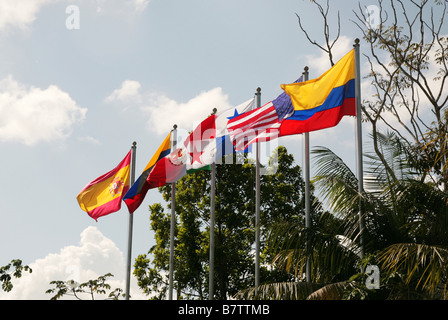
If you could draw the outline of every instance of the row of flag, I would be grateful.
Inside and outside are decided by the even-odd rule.
[[[249,100],[236,107],[211,115],[205,119],[180,143],[175,140],[173,130],[168,134],[137,180],[130,186],[129,177],[131,158],[131,150],[117,167],[89,183],[77,196],[79,206],[95,220],[100,217],[119,210],[123,200],[127,206],[130,213],[134,212],[143,201],[148,190],[175,182],[192,170],[199,169],[209,165],[229,153],[246,151],[252,143],[267,141],[283,136],[299,134],[336,126],[344,116],[356,116],[355,89],[355,50],[353,49],[320,77],[305,82],[301,77],[294,83],[281,85],[283,92],[275,99],[258,108],[254,108],[254,99]]]

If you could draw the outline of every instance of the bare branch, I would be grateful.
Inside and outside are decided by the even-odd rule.
[[[325,10],[322,5],[315,1],[311,2],[315,3],[323,19],[323,32],[325,41],[325,45],[319,44],[316,40],[312,40],[309,34],[305,29],[302,24],[300,16],[296,13],[298,20],[299,26],[301,30],[305,35],[307,39],[311,44],[316,46],[320,49],[328,54],[331,65],[332,67],[335,63],[334,62],[332,50],[334,46],[338,40],[340,36],[341,27],[339,10],[338,13],[338,23],[337,34],[334,40],[332,42],[331,39],[330,32],[330,28],[328,20],[329,8],[330,10],[329,0],[327,0]]]

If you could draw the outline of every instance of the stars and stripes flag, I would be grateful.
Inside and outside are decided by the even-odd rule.
[[[227,124],[227,130],[229,131],[230,139],[234,142],[235,150],[240,151],[244,150],[251,144],[255,142],[269,141],[279,137],[281,122],[286,118],[294,114],[294,109],[290,97],[284,92],[275,99],[258,108],[255,109],[236,116],[230,119]],[[296,82],[302,82],[302,77],[301,76]]]

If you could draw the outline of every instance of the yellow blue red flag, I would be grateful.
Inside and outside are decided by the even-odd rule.
[[[319,77],[308,81],[282,85],[282,89],[290,96],[293,105],[294,113],[282,121],[280,128],[280,136],[303,133],[322,129],[332,127],[338,124],[343,116],[347,115],[356,116],[355,91],[355,50],[353,49],[335,64],[334,66]]]
[[[170,154],[171,150],[171,132],[170,132],[159,147],[148,163],[140,176],[134,183],[124,197],[123,200],[126,204],[130,213],[133,213],[140,205],[143,201],[148,190],[166,184],[166,174],[164,170],[160,170],[156,169],[161,166],[155,166],[160,162],[164,162],[166,157]]]

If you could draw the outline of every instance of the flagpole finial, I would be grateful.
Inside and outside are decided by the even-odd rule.
[[[175,123],[173,126],[174,131],[175,130],[177,129],[177,125]]]
[[[308,72],[309,68],[308,66],[305,66],[304,69],[305,72]]]
[[[355,40],[355,46],[359,45],[360,40],[361,39],[357,38]]]
[[[134,147],[135,147],[137,143],[135,140],[132,144],[133,146]]]
[[[256,94],[260,94],[261,90],[261,88],[259,87],[255,90],[257,91]]]
[[[216,114],[217,112],[217,108],[213,108],[213,113],[211,114]]]

